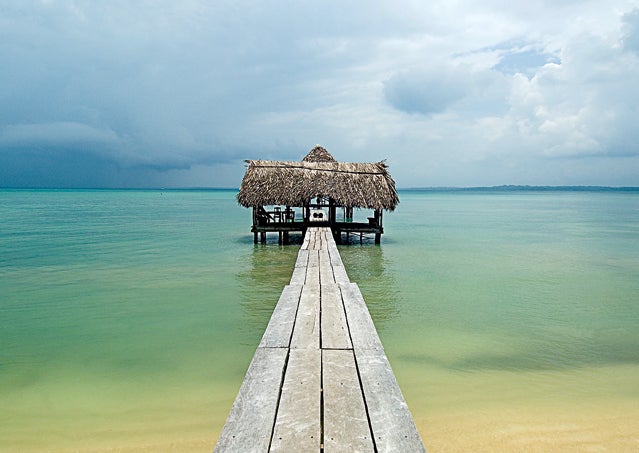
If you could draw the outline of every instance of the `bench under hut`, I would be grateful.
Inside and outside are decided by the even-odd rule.
[[[317,144],[301,162],[253,160],[247,160],[247,169],[237,196],[239,204],[253,210],[253,224],[251,230],[254,235],[254,242],[258,243],[258,235],[264,243],[268,232],[279,232],[279,243],[288,243],[289,232],[305,232],[309,226],[330,226],[337,243],[341,242],[341,233],[365,235],[372,234],[375,238],[375,243],[379,243],[383,232],[383,211],[393,211],[399,200],[394,181],[388,172],[386,162],[368,163],[349,163],[336,161],[326,149]],[[354,209],[372,211],[372,215],[363,220],[354,218]]]

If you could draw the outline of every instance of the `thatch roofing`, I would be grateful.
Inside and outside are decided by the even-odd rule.
[[[334,158],[326,149],[319,145],[316,145],[302,160],[302,162],[338,162]]]
[[[303,206],[315,197],[329,197],[335,200],[338,206],[393,210],[399,202],[395,184],[387,169],[385,162],[369,163],[350,163],[338,162],[323,148],[318,145],[300,162],[247,160],[248,166],[237,197],[238,202],[245,207],[275,205]]]

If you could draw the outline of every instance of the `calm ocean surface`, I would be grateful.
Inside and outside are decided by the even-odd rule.
[[[283,286],[289,281],[299,246],[279,247],[274,236],[266,246],[253,246],[249,211],[237,205],[234,191],[101,191],[0,190],[0,452],[211,451]],[[339,247],[351,280],[359,284],[427,449],[432,452],[555,451],[639,451],[639,192],[527,191],[403,191],[398,209],[384,218],[386,232],[380,246],[355,244]]]

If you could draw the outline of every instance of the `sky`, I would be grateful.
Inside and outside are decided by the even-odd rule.
[[[356,162],[386,161],[399,188],[420,187],[518,185],[584,185],[639,186],[639,0],[533,0],[522,2],[507,0],[355,0],[351,1],[147,0],[0,0],[0,187],[239,187],[247,159],[300,160],[318,143],[338,160]]]

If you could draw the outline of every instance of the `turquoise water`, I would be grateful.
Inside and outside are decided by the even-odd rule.
[[[5,451],[211,451],[281,289],[289,281],[298,246],[280,247],[272,237],[266,246],[254,246],[249,232],[250,212],[236,205],[234,191],[18,191],[0,190],[0,450]],[[384,218],[386,231],[380,247],[357,242],[340,248],[351,280],[359,283],[426,446],[432,451],[634,451],[639,448],[639,235],[639,192],[401,192],[399,208]]]

